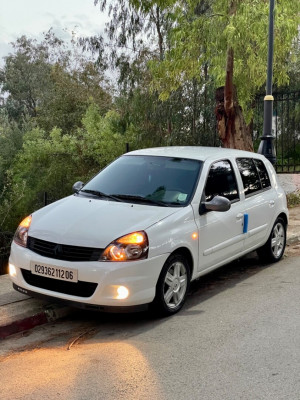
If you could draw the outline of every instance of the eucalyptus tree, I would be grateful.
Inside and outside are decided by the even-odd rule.
[[[159,99],[159,91],[153,85],[154,76],[149,67],[154,60],[161,62],[165,59],[165,55],[172,47],[169,34],[175,26],[176,22],[173,4],[148,2],[136,3],[125,0],[115,0],[108,2],[101,0],[95,0],[95,4],[100,7],[100,11],[107,10],[110,16],[110,21],[106,24],[105,34],[87,38],[82,38],[80,42],[83,47],[90,50],[98,55],[98,64],[114,71],[111,75],[115,77],[117,89],[115,99],[115,105],[123,119],[124,126],[134,125],[136,133],[136,139],[131,146],[148,146],[170,144],[214,144],[215,136],[215,126],[212,106],[210,99],[207,95],[210,89],[211,80],[206,79],[207,87],[203,91],[203,83],[195,79],[186,80],[183,85],[172,92],[168,99]]]
[[[176,23],[170,34],[172,46],[170,50],[166,53],[163,61],[152,63],[152,70],[155,78],[153,85],[159,92],[162,99],[168,98],[171,92],[181,86],[186,79],[193,77],[199,79],[203,73],[203,64],[207,65],[208,74],[213,77],[216,84],[216,113],[219,134],[224,146],[250,150],[253,149],[249,126],[248,124],[251,119],[251,105],[257,91],[264,85],[266,78],[266,63],[269,2],[265,0],[217,0],[209,1],[189,0],[185,2],[176,2],[171,0]],[[291,56],[292,43],[297,34],[297,30],[300,23],[300,2],[292,0],[278,0],[276,3],[274,57],[274,79],[275,85],[280,86],[288,82],[288,63]],[[134,4],[138,7],[145,2],[134,0]],[[165,0],[166,7],[170,7],[170,0]],[[206,11],[198,13],[199,8]],[[160,5],[162,0],[157,0]]]

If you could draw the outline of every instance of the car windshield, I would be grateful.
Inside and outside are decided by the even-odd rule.
[[[97,195],[111,199],[134,202],[152,205],[171,206],[184,206],[188,204],[194,192],[202,162],[197,160],[156,156],[144,156],[124,155],[109,165],[84,186],[80,192],[84,195]]]

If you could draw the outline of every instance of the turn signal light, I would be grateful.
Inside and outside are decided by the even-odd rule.
[[[31,215],[23,219],[19,225],[19,227],[28,228],[29,228],[31,223],[32,217]]]
[[[15,233],[14,238],[14,242],[21,246],[26,247],[27,245],[28,231],[31,224],[32,218],[32,216],[30,215],[22,220]]]
[[[139,232],[135,232],[128,235],[122,237],[118,239],[118,242],[124,244],[140,244],[144,242],[145,238],[145,233]]]

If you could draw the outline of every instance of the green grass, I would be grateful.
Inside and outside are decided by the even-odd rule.
[[[298,191],[296,192],[287,194],[287,199],[288,207],[291,208],[295,207],[299,205],[300,205],[300,191]]]

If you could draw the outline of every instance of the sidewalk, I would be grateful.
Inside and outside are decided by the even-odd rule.
[[[8,275],[2,275],[0,278],[0,340],[5,338],[15,333],[25,331],[42,324],[53,321],[68,315],[72,309],[66,306],[55,304],[50,304],[47,302],[31,298],[16,291],[12,287],[10,279]],[[290,215],[287,236],[287,245],[293,245],[300,242],[300,205],[289,210]],[[282,185],[287,193],[293,192],[300,189],[300,174],[298,175],[280,176],[280,180],[284,181]]]
[[[287,194],[294,192],[300,191],[300,174],[277,174],[280,184]]]
[[[0,340],[15,333],[29,330],[36,326],[44,324],[62,318],[70,313],[71,309],[69,307],[56,304],[51,304],[45,301],[31,298],[18,292],[13,289],[9,275],[2,275],[0,278]]]

